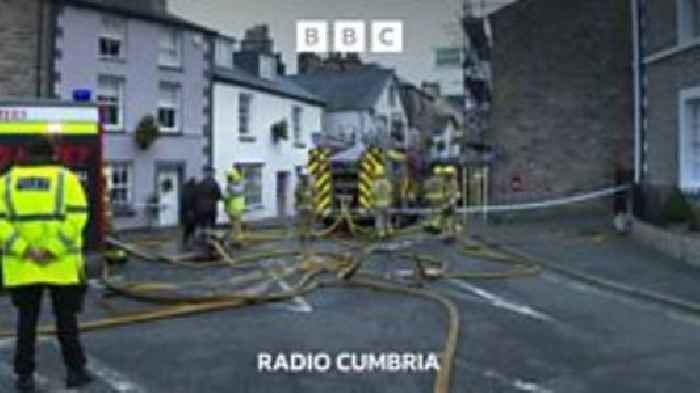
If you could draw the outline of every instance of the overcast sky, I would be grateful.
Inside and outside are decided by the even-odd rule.
[[[295,35],[295,21],[299,19],[341,19],[346,18],[370,20],[374,18],[387,19],[399,19],[404,21],[404,52],[400,54],[362,54],[364,61],[374,61],[396,69],[400,76],[417,84],[424,80],[430,80],[435,70],[433,66],[433,48],[462,44],[458,24],[462,9],[462,0],[169,0],[170,11],[194,21],[240,39],[246,28],[259,23],[269,24],[276,51],[281,51],[290,72],[296,72]],[[484,4],[487,12],[507,0],[485,0]],[[480,10],[482,0],[472,0],[477,11]]]

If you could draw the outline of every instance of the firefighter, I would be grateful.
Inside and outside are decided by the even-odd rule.
[[[225,211],[228,216],[231,227],[230,238],[231,242],[236,243],[240,242],[243,236],[242,225],[242,218],[245,208],[244,185],[243,177],[240,171],[234,165],[226,174],[226,195],[224,201]]]
[[[372,184],[372,190],[374,205],[375,225],[376,234],[379,239],[384,239],[391,233],[391,218],[388,210],[391,205],[392,195],[392,185],[386,176],[385,171],[383,166],[378,166],[375,171],[375,178]]]
[[[308,259],[310,255],[311,242],[313,238],[314,216],[313,207],[314,189],[311,181],[306,171],[302,169],[299,174],[299,178],[295,190],[295,200],[296,220],[297,234],[299,238],[303,258]]]
[[[0,241],[4,246],[2,261],[4,286],[10,290],[12,302],[18,310],[17,337],[14,361],[14,370],[17,375],[16,386],[19,392],[34,392],[35,350],[36,329],[43,291],[50,292],[56,323],[56,329],[67,371],[66,388],[75,388],[88,384],[93,378],[86,372],[86,360],[79,336],[77,315],[82,309],[86,286],[84,259],[82,254],[83,230],[87,221],[88,210],[86,198],[78,177],[67,169],[55,163],[53,147],[47,139],[41,138],[28,146],[28,162],[12,167],[0,180]]]
[[[456,177],[455,168],[451,166],[443,167],[442,189],[443,195],[443,202],[441,218],[442,222],[442,233],[448,239],[454,239],[456,235],[456,223],[455,216],[458,200],[459,202],[459,185]]]
[[[427,180],[424,187],[425,193],[425,198],[430,209],[440,209],[440,204],[443,198],[441,177],[442,173],[442,167],[437,166],[433,168],[433,173]],[[439,233],[441,226],[441,214],[432,213],[425,222],[424,227],[425,229],[434,233]]]

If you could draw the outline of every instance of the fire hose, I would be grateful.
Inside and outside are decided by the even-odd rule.
[[[457,350],[459,331],[459,315],[456,305],[448,298],[432,290],[409,288],[373,273],[359,272],[365,258],[373,252],[376,248],[362,244],[363,252],[342,254],[315,252],[323,261],[304,260],[292,267],[278,270],[257,271],[246,280],[255,281],[285,278],[300,273],[301,277],[291,288],[268,294],[253,294],[242,291],[200,296],[172,296],[163,293],[179,289],[179,285],[161,282],[119,283],[112,279],[109,263],[103,266],[103,283],[110,292],[132,299],[165,306],[144,311],[132,312],[79,324],[82,332],[92,331],[131,324],[165,319],[218,310],[228,309],[270,302],[282,301],[305,295],[320,288],[331,287],[364,288],[425,298],[438,303],[446,310],[449,320],[446,342],[444,346],[441,367],[437,374],[433,389],[434,393],[449,393],[454,357]],[[406,258],[412,258],[416,263],[416,271],[430,279],[488,279],[518,277],[537,274],[539,270],[536,264],[518,259],[475,243],[462,243],[461,254],[494,262],[512,265],[514,269],[504,272],[450,272],[443,262],[431,256],[420,254],[401,254]],[[212,243],[222,260],[216,264],[237,267],[257,263],[266,259],[300,256],[300,251],[275,251],[255,253],[234,258],[218,241]],[[148,254],[131,245],[116,242],[115,245],[147,262],[162,262],[179,264],[185,266],[195,266],[195,262],[179,261]],[[41,327],[37,333],[42,335],[55,334],[54,328]],[[336,273],[332,280],[320,279],[323,273]],[[14,331],[1,331],[0,337],[14,337]],[[342,218],[353,227],[352,217],[347,216]],[[335,224],[342,222],[340,217]]]

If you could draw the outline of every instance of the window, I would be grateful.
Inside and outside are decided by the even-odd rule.
[[[388,128],[389,121],[388,120],[388,116],[384,115],[380,115],[376,116],[376,127],[379,132],[387,132]]]
[[[220,37],[216,40],[215,49],[216,65],[221,67],[232,68],[234,63],[233,57],[234,49],[234,40],[222,37]]]
[[[389,94],[388,99],[389,105],[392,109],[396,106],[397,96],[397,89],[395,84],[392,84],[390,87],[388,94]]]
[[[252,96],[249,94],[240,94],[239,97],[238,120],[239,120],[239,134],[248,134],[250,130],[250,116],[252,100]]]
[[[123,129],[123,99],[124,81],[118,77],[108,76],[99,76],[98,81],[97,103],[101,106],[104,127],[109,131],[114,131]]]
[[[258,209],[262,208],[262,197],[263,193],[262,180],[262,164],[238,164],[242,169],[245,180],[245,187],[244,191],[245,203],[248,208],[254,209]]]
[[[109,16],[104,16],[102,19],[102,31],[99,37],[99,57],[107,59],[123,59],[125,55],[126,22],[122,19]]]
[[[439,67],[443,67],[447,66],[454,67],[461,67],[461,62],[462,48],[435,48],[435,65]]]
[[[687,190],[695,190],[700,189],[700,96],[696,96],[685,100],[685,118],[684,127],[682,127],[680,140],[681,146],[681,188]]]
[[[127,163],[107,163],[104,168],[107,189],[110,203],[116,207],[128,207],[131,203],[132,198],[131,191],[131,166]]]
[[[162,28],[160,35],[159,52],[159,65],[167,67],[181,67],[181,35],[179,31],[173,28]]]
[[[679,187],[685,191],[695,192],[700,191],[700,86],[681,91],[679,103],[679,153],[680,164],[679,179]]]
[[[166,83],[162,83],[160,86],[160,97],[158,107],[158,120],[160,127],[160,131],[166,133],[176,133],[180,131],[180,86],[176,84]]]
[[[259,67],[260,77],[266,79],[272,79],[276,73],[276,58],[269,56],[263,55],[259,57]]]
[[[678,8],[679,22],[678,26],[679,30],[679,39],[680,43],[700,37],[700,0],[678,0]]]
[[[303,109],[302,107],[294,106],[292,109],[292,123],[294,135],[294,141],[298,143],[302,143],[302,123]]]

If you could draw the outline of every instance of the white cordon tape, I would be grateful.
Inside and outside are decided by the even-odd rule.
[[[514,211],[527,210],[552,207],[586,201],[615,194],[630,189],[630,185],[625,185],[621,186],[608,188],[598,191],[569,197],[537,202],[519,204],[503,205],[490,205],[475,206],[467,208],[461,208],[455,209],[456,213],[484,213]],[[427,215],[438,213],[442,211],[441,209],[388,209],[391,214]],[[368,212],[360,210],[359,213],[367,214]]]

